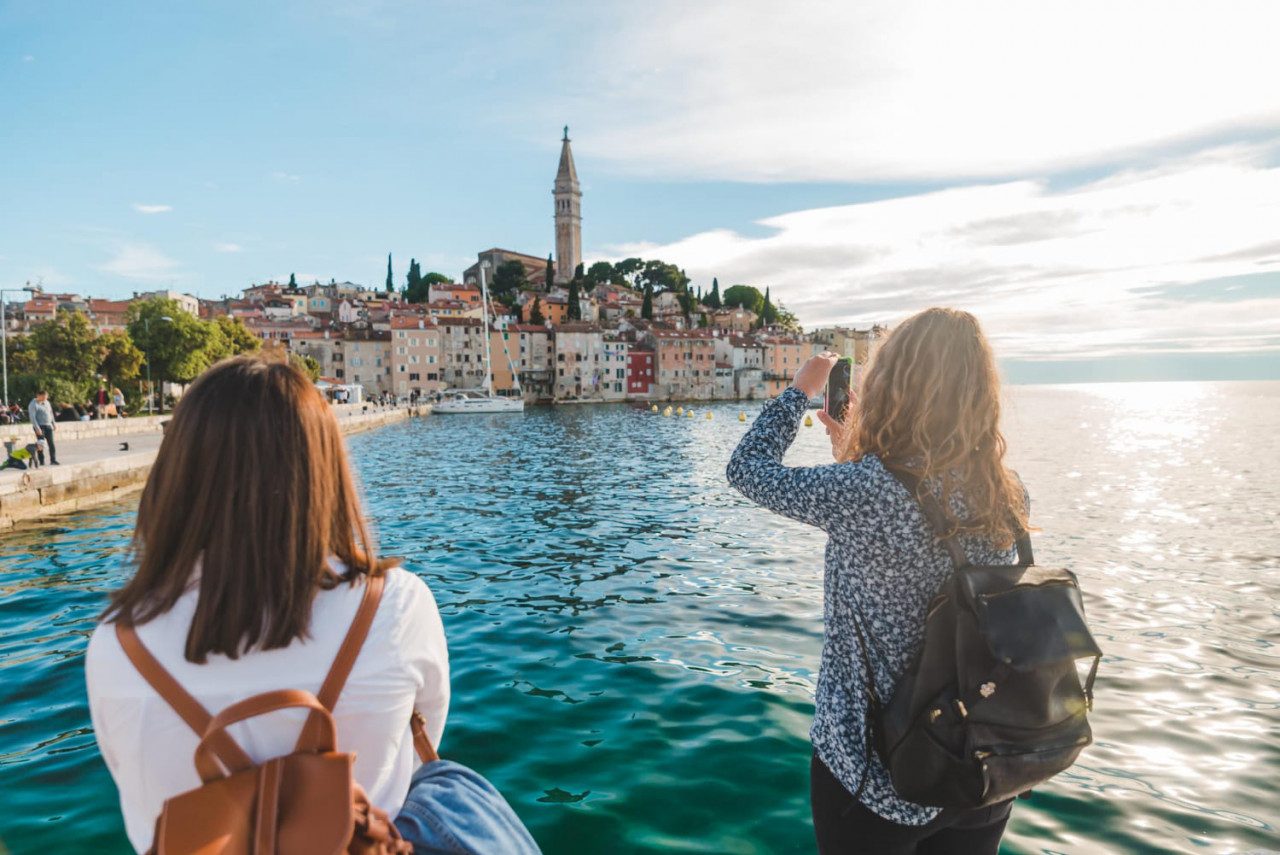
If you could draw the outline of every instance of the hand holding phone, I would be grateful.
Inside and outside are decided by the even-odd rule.
[[[847,418],[852,395],[853,367],[853,359],[849,357],[842,357],[835,362],[828,377],[825,391],[823,411],[838,423],[843,424]]]

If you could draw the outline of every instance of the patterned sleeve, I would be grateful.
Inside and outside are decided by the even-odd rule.
[[[800,390],[790,387],[766,406],[734,451],[726,472],[730,484],[747,498],[772,511],[810,525],[825,529],[839,521],[845,521],[855,502],[850,493],[855,487],[857,479],[852,477],[857,467],[853,464],[837,464],[813,467],[789,467],[782,464],[784,453],[794,441],[807,405],[807,398]]]

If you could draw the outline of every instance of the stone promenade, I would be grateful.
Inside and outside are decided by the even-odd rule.
[[[79,510],[121,499],[141,489],[160,445],[161,437],[160,418],[80,423],[58,424],[54,433],[60,465],[24,470],[0,469],[0,530],[22,522]],[[343,432],[351,434],[429,412],[429,407],[368,408],[353,405],[334,408]],[[16,437],[21,445],[35,437],[29,424],[0,427],[0,441]],[[139,432],[125,433],[132,428]]]

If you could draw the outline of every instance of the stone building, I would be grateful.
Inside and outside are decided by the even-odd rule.
[[[581,191],[572,155],[568,133],[568,126],[565,126],[558,171],[554,185],[556,248],[555,284],[565,284],[571,280],[577,267],[582,261],[581,208]]]

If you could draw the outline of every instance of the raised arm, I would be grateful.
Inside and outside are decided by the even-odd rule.
[[[797,375],[795,383],[765,407],[732,455],[726,473],[730,484],[749,499],[772,511],[824,529],[837,520],[845,519],[858,485],[858,464],[838,464],[814,467],[789,467],[782,464],[783,456],[794,440],[810,396],[824,385],[834,359],[823,356],[810,359]]]

